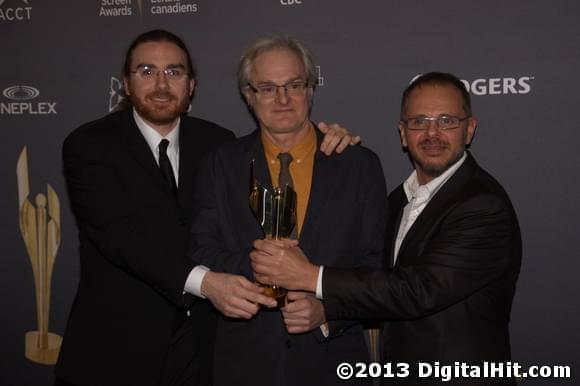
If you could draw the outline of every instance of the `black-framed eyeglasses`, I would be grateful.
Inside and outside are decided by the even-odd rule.
[[[443,115],[436,117],[431,117],[420,115],[422,116],[413,117],[406,120],[401,120],[406,126],[408,130],[419,131],[423,131],[429,129],[431,122],[435,122],[436,126],[439,130],[450,130],[455,129],[459,127],[460,123],[470,118],[470,115],[462,118],[454,116]]]
[[[162,70],[152,65],[139,65],[135,71],[130,71],[131,73],[136,75],[143,80],[148,81],[156,80],[159,73],[163,73],[166,79],[170,81],[179,81],[189,74],[183,65],[175,65],[169,66]]]
[[[283,85],[279,85],[272,83],[266,83],[255,86],[250,83],[247,84],[247,87],[253,92],[261,97],[266,99],[273,98],[276,96],[278,89],[282,88],[288,96],[301,96],[304,92],[309,86],[308,82],[301,80],[296,80],[287,83]]]

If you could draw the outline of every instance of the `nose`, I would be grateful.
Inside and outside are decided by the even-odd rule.
[[[159,71],[156,76],[155,83],[157,88],[160,89],[164,89],[168,88],[168,81],[166,76],[164,72],[163,71]]]
[[[276,101],[281,104],[287,104],[289,99],[288,96],[286,88],[283,86],[278,86],[276,90]]]
[[[439,124],[437,120],[433,119],[434,120],[430,120],[429,123],[428,127],[426,130],[426,134],[429,136],[434,136],[438,134],[439,134]]]

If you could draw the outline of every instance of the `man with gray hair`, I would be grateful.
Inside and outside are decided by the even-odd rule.
[[[259,39],[244,52],[239,65],[238,76],[240,90],[260,127],[249,135],[219,147],[207,156],[201,167],[196,185],[194,219],[192,230],[194,259],[224,272],[243,275],[250,280],[254,279],[249,257],[253,242],[264,235],[249,206],[250,162],[254,162],[255,178],[271,192],[275,186],[291,186],[296,193],[296,241],[311,259],[319,264],[346,267],[377,267],[382,259],[386,221],[386,190],[383,173],[378,157],[365,147],[349,147],[341,154],[333,154],[327,157],[316,151],[323,137],[309,119],[315,85],[313,61],[307,49],[297,40],[278,36],[268,36]],[[323,304],[310,293],[293,291],[287,294],[288,303],[280,309],[263,309],[249,321],[221,317],[218,322],[215,356],[214,382],[216,386],[244,385],[261,386],[283,385],[294,386],[345,384],[336,375],[336,366],[343,361],[369,361],[361,323],[341,320],[326,321]],[[208,272],[200,289],[226,316],[240,317],[250,302],[240,297],[213,298],[211,287],[213,272]]]

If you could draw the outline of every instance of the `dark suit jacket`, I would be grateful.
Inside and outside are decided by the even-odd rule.
[[[376,266],[383,255],[386,206],[386,190],[380,162],[375,154],[362,147],[352,147],[340,155],[325,156],[318,151],[315,157],[312,184],[307,211],[299,240],[304,253],[315,263],[343,267]],[[277,310],[262,310],[250,321],[219,318],[216,344],[214,380],[217,386],[243,385],[264,386],[282,385],[295,386],[345,384],[336,379],[336,363],[346,360],[366,360],[368,356],[360,324],[331,323],[331,337],[324,340],[318,328],[308,333],[291,335],[286,332],[281,313]],[[221,146],[205,160],[199,174],[199,181],[196,185],[195,214],[193,226],[194,258],[203,262],[214,270],[241,274],[254,281],[249,258],[252,242],[264,236],[249,207],[250,161],[256,160],[256,175],[260,182],[271,190],[271,180],[265,158],[259,130],[250,135]]]
[[[325,269],[323,279],[323,291],[325,308],[328,316],[348,318],[371,317],[387,319],[383,332],[383,353],[386,360],[409,362],[413,376],[417,361],[463,362],[502,361],[511,359],[508,326],[512,301],[521,261],[521,237],[516,215],[506,193],[496,180],[476,164],[470,154],[467,160],[441,188],[427,205],[403,240],[395,267],[385,272],[349,272],[337,269]],[[401,185],[389,195],[390,214],[389,219],[390,261],[393,261],[393,249],[403,209],[408,201]],[[482,382],[487,385],[495,384],[494,379]],[[458,384],[473,384],[466,380],[461,380]]]
[[[157,165],[150,149],[135,123],[131,111],[121,111],[81,126],[66,138],[63,148],[64,172],[72,208],[78,224],[80,244],[80,283],[70,314],[56,371],[57,377],[76,385],[146,385],[171,384],[182,369],[208,357],[207,346],[198,352],[199,346],[211,343],[196,336],[195,331],[211,328],[211,318],[201,301],[193,305],[191,318],[187,318],[186,311],[192,304],[193,296],[183,296],[184,283],[188,274],[195,264],[187,255],[192,208],[192,193],[195,173],[200,159],[209,148],[234,137],[232,133],[210,122],[183,116],[180,129],[180,156],[178,201],[174,198]],[[168,373],[162,374],[166,357],[171,357]]]

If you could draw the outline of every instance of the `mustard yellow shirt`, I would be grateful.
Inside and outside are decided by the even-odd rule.
[[[292,178],[294,189],[297,195],[297,232],[300,234],[307,208],[312,181],[314,158],[317,147],[317,137],[314,129],[311,125],[305,138],[298,144],[291,148],[289,152],[293,159],[289,167],[290,174]],[[269,170],[272,180],[272,186],[278,186],[278,178],[280,170],[280,162],[277,157],[281,150],[266,136],[262,132],[261,137]]]

